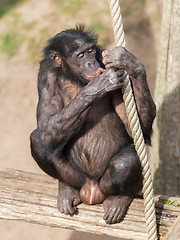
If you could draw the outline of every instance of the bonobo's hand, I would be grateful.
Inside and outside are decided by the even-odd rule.
[[[145,69],[142,63],[132,54],[123,47],[115,47],[115,48],[108,50],[103,51],[102,55],[103,59],[103,62],[106,68],[106,69],[113,68],[117,69],[121,69],[127,72],[130,76],[135,77],[137,76],[145,73]]]
[[[124,72],[120,70],[117,71],[113,69],[108,69],[100,75],[93,78],[87,85],[87,93],[90,95],[97,95],[101,96],[106,93],[117,89],[122,87],[124,78]]]

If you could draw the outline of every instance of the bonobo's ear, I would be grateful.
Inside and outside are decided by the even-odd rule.
[[[51,51],[49,57],[50,55],[50,58],[54,63],[56,66],[57,67],[61,67],[62,65],[62,60],[59,54],[57,54],[59,53],[55,51]]]

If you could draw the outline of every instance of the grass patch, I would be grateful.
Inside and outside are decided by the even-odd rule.
[[[20,46],[22,42],[22,36],[15,31],[13,30],[8,30],[8,31],[1,35],[0,36],[0,46],[1,52],[5,53],[7,56],[9,58],[16,54],[17,53]]]
[[[0,5],[0,18],[5,14],[11,10],[12,8],[25,1],[26,0],[1,0]]]
[[[165,200],[162,202],[166,205],[168,205],[176,207],[180,207],[180,204],[176,203],[173,199],[173,201],[169,200]]]

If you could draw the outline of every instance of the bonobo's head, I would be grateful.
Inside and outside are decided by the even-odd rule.
[[[80,25],[73,29],[63,31],[59,33],[52,38],[48,42],[49,44],[45,47],[44,52],[45,58],[50,59],[54,67],[59,68],[61,73],[71,77],[78,76],[80,80],[86,83],[95,76],[100,74],[103,71],[100,65],[103,66],[101,58],[101,54],[102,50],[97,46],[97,36],[89,30],[85,31],[83,26]]]

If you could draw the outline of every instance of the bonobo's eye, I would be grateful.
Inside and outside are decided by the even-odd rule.
[[[92,47],[88,50],[88,54],[89,53],[93,52],[94,54],[95,50],[94,47]]]
[[[78,56],[80,58],[82,58],[84,55],[84,53],[79,53]]]

